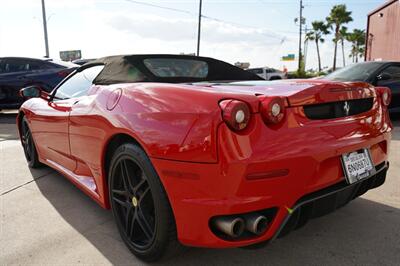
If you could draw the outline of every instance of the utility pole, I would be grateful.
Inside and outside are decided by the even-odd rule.
[[[299,73],[301,71],[302,53],[302,26],[303,20],[302,13],[304,6],[302,4],[302,0],[300,0],[300,8],[299,25],[299,52],[298,59],[298,69]]]
[[[44,0],[41,0],[42,4],[42,13],[43,27],[44,31],[45,47],[45,53],[46,51],[45,57],[48,58],[49,58],[49,49],[48,42],[47,25],[47,21],[45,8],[45,4]]]
[[[200,43],[201,27],[202,10],[202,0],[199,1],[199,6],[198,23],[198,28],[197,49],[197,56],[199,56],[200,48]]]

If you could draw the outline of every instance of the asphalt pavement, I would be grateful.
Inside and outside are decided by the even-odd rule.
[[[93,265],[143,265],[128,250],[120,239],[110,211],[104,210],[58,173],[47,167],[37,170],[29,169],[25,161],[22,148],[18,139],[15,123],[15,113],[0,113],[0,265],[74,265],[78,264]],[[390,153],[390,168],[386,182],[383,186],[373,190],[333,213],[311,221],[304,227],[258,250],[232,249],[206,249],[192,248],[178,257],[172,259],[166,264],[175,265],[231,265],[235,264],[250,265],[400,265],[400,114],[392,118],[395,126]]]

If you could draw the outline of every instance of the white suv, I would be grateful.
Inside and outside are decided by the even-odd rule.
[[[286,78],[286,74],[283,72],[279,70],[272,68],[266,67],[262,67],[264,68],[254,68],[246,70],[249,71],[257,75],[266,80],[273,80],[284,79]]]

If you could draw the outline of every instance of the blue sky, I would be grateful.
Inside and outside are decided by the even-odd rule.
[[[81,49],[83,56],[87,58],[104,56],[114,54],[139,53],[190,53],[196,51],[198,0],[139,0],[135,1],[117,0],[46,0],[46,4],[51,57],[58,58],[60,50]],[[203,18],[201,55],[215,57],[233,63],[239,61],[250,62],[252,67],[262,66],[266,65],[281,68],[285,65],[290,69],[296,68],[296,62],[280,62],[281,56],[291,53],[297,53],[298,41],[298,28],[294,23],[294,18],[298,16],[299,0],[252,0],[248,1],[230,0],[203,0],[203,15],[211,18]],[[40,0],[20,0],[6,1],[2,0],[0,12],[0,56],[25,56],[40,57],[44,55],[44,50]],[[367,14],[385,1],[381,0],[349,0],[345,1],[323,0],[304,0],[304,15],[309,26],[313,20],[325,19],[333,5],[345,3],[352,14],[354,21],[349,24],[348,28],[366,28]],[[322,66],[331,66],[333,54],[332,36],[327,36],[327,42],[321,46]],[[315,45],[311,42],[308,47],[307,68],[317,67]],[[188,12],[177,12],[135,3],[136,1],[181,10]],[[338,65],[342,64],[341,56],[338,56]],[[346,44],[346,53],[351,45]]]

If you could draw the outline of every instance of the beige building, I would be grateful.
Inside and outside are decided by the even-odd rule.
[[[400,61],[400,0],[389,0],[375,10],[368,14],[367,34],[365,58],[366,61],[383,60]]]

